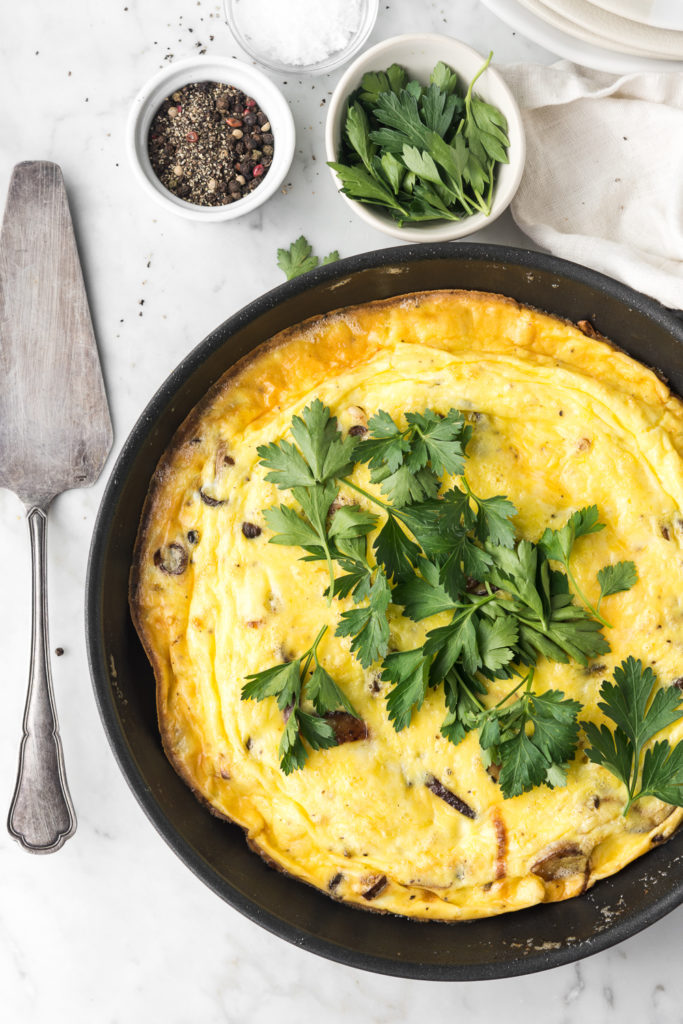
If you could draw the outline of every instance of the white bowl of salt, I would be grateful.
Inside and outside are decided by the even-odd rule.
[[[379,0],[259,0],[225,0],[225,16],[232,33],[241,48],[256,61],[273,71],[321,74],[333,71],[348,62],[365,44],[374,26],[378,14]]]

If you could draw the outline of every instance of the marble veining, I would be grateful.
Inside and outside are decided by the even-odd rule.
[[[393,243],[361,222],[337,199],[324,159],[322,132],[327,102],[338,75],[318,78],[276,76],[292,105],[298,136],[297,154],[282,192],[248,218],[228,224],[202,225],[182,221],[152,205],[131,175],[123,147],[128,106],[142,82],[166,62],[197,52],[241,56],[223,21],[221,5],[209,0],[65,0],[61,5],[25,0],[0,4],[0,195],[5,195],[12,166],[21,159],[50,159],[61,164],[68,187],[115,426],[114,452],[100,482],[89,490],[68,492],[54,503],[49,522],[49,576],[51,647],[65,651],[53,660],[53,673],[70,785],[79,820],[78,832],[58,855],[29,857],[0,829],[0,987],[3,1021],[116,1024],[143,1021],[270,1024],[306,1021],[416,1024],[426,1018],[437,1021],[576,1024],[580,1021],[672,1024],[683,1019],[683,975],[672,968],[683,922],[682,908],[637,937],[580,963],[530,977],[470,985],[414,982],[372,975],[330,963],[276,939],[222,903],[182,865],[146,820],[114,762],[96,711],[87,670],[83,630],[83,586],[91,531],[107,472],[133,423],[161,381],[190,349],[219,322],[282,280],[274,252],[303,231],[321,254],[337,247],[344,256]],[[3,713],[0,717],[0,813],[7,813],[14,783],[27,669],[30,600],[28,538],[21,507],[14,495],[0,490],[0,535]],[[481,51],[494,49],[497,61],[553,61],[552,55],[513,32],[476,0],[383,0],[372,41],[415,29],[455,34]],[[478,234],[477,240],[528,245],[508,215]]]

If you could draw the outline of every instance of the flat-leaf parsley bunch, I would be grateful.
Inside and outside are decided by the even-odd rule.
[[[353,606],[342,611],[335,635],[350,638],[350,649],[364,670],[380,662],[382,679],[388,683],[387,714],[397,732],[407,728],[431,688],[443,688],[446,711],[440,733],[455,745],[477,728],[484,764],[500,766],[499,783],[506,798],[540,785],[561,786],[577,747],[582,706],[559,690],[533,691],[534,668],[540,658],[583,665],[611,649],[603,631],[602,600],[632,587],[638,579],[634,562],[624,561],[604,566],[597,575],[601,595],[593,607],[576,584],[570,562],[575,542],[604,528],[595,505],[575,511],[561,529],[546,529],[537,544],[516,536],[513,520],[517,510],[505,495],[476,496],[466,477],[466,448],[473,429],[459,410],[407,412],[403,427],[382,409],[370,419],[365,437],[343,436],[330,410],[317,399],[290,423],[292,439],[259,446],[258,453],[268,479],[294,500],[265,510],[264,517],[273,534],[269,543],[302,547],[304,560],[327,563],[327,601],[351,598]],[[310,649],[294,661],[252,675],[242,690],[243,699],[276,698],[287,719],[280,750],[282,770],[288,772],[304,764],[307,744],[315,750],[337,742],[326,716],[338,709],[357,715],[340,688],[317,661],[322,629]],[[638,766],[644,742],[682,713],[676,711],[681,695],[652,698],[646,731],[626,726],[627,712],[611,713],[620,684],[637,673],[624,667],[615,672],[616,688],[604,683],[602,708],[618,724],[615,734],[585,723],[591,759],[608,767],[629,789],[629,803],[646,793],[680,794],[683,748],[659,744],[646,753],[641,788],[637,790]],[[418,623],[447,612],[449,621],[428,630],[422,647],[389,653],[389,606]],[[513,679],[511,690],[493,707],[486,698],[491,681]],[[641,722],[654,679],[648,668],[643,684],[648,694],[634,705],[633,718]],[[358,465],[366,465],[373,490],[362,487],[350,476]],[[348,503],[349,491],[362,497],[376,512]]]
[[[497,164],[508,162],[507,122],[502,112],[474,93],[473,86],[489,65],[491,53],[466,90],[460,90],[458,76],[443,62],[436,63],[427,86],[409,78],[405,69],[395,63],[385,71],[364,74],[360,88],[348,98],[339,162],[330,163],[342,182],[342,192],[356,201],[385,209],[400,225],[440,219],[456,221],[476,213],[490,213]]]

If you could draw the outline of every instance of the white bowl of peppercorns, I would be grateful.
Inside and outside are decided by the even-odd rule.
[[[128,120],[128,152],[134,171],[148,194],[168,210],[193,220],[211,222],[231,220],[251,212],[273,195],[280,187],[290,167],[295,145],[294,123],[288,104],[279,89],[260,71],[231,58],[195,57],[176,62],[159,72],[141,89],[134,101]]]

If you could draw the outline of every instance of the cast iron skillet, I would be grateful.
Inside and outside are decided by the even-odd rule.
[[[178,426],[203,394],[232,363],[277,332],[308,317],[348,305],[417,290],[451,287],[495,291],[574,321],[586,319],[626,351],[664,373],[677,393],[683,394],[683,325],[656,302],[595,272],[546,255],[497,246],[444,244],[393,248],[352,257],[285,284],[255,300],[216,329],[175,370],[152,399],[123,447],[105,492],[95,528],[88,569],[86,626],[91,673],[102,719],[118,763],[147,815],[174,851],[214,891],[243,914],[282,938],[320,955],[359,968],[405,977],[438,980],[475,980],[517,975],[563,965],[608,947],[652,924],[683,901],[683,832],[578,898],[467,924],[424,923],[355,910],[269,868],[246,844],[242,830],[215,818],[197,802],[163,754],[156,722],[153,676],[131,623],[127,600],[128,574],[140,511],[154,467]]]

